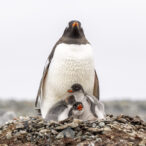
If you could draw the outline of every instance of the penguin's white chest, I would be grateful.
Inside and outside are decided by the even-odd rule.
[[[82,85],[84,89],[87,93],[93,94],[94,78],[94,67],[93,54],[91,45],[88,44],[84,45],[75,45],[71,44],[71,45],[62,43],[57,46],[52,60],[49,69],[48,73],[45,80],[44,87],[43,95],[45,100],[44,101],[48,103],[45,107],[49,109],[51,105],[60,100],[63,98],[66,98],[67,94],[67,90],[75,83],[78,83]]]

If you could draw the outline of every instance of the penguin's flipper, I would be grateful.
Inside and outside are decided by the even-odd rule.
[[[104,106],[100,101],[99,104],[95,106],[95,110],[97,115],[99,119],[106,119],[106,114],[105,113]]]
[[[91,105],[90,109],[94,116],[99,118],[100,119],[105,119],[105,113],[104,104],[101,102],[95,97],[91,95],[86,95],[86,96],[91,103]]]
[[[95,116],[93,117],[98,117],[95,110],[96,104],[95,106],[94,99],[93,100],[90,96],[86,95],[87,99],[87,103],[88,102],[90,106],[90,109],[91,113]]]
[[[39,97],[42,101],[43,99],[42,95],[41,97],[42,93],[42,90],[43,86],[47,73],[49,69],[49,67],[51,63],[55,50],[56,46],[60,43],[60,39],[55,45],[52,50],[46,62],[46,64],[44,68],[42,77],[40,83],[36,98],[35,104],[35,108],[38,108],[38,103]]]
[[[51,62],[47,62],[49,61],[47,60],[43,73],[43,75],[40,82],[39,89],[38,90],[36,99],[35,104],[35,109],[38,105],[38,102],[39,98],[43,98],[41,96],[42,88],[44,81],[45,78],[47,74],[50,63]]]
[[[94,84],[93,95],[98,98],[99,101],[99,95],[100,97],[99,92],[99,83],[96,71],[95,69],[95,73]]]

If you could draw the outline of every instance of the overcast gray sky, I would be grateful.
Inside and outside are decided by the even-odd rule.
[[[84,29],[86,37],[91,43],[94,49],[95,57],[96,69],[99,77],[101,93],[101,99],[105,100],[116,99],[146,99],[146,0],[72,0],[74,1],[66,0],[51,0],[53,1],[45,0],[1,0],[0,3],[0,94],[1,98],[16,97],[19,99],[34,99],[36,95],[43,69],[46,60],[53,46],[62,34],[68,22],[69,21],[75,19],[80,20]]]

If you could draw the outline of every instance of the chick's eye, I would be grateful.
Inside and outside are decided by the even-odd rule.
[[[79,87],[75,87],[76,90],[79,90]]]

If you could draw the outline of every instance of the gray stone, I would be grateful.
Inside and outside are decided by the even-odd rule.
[[[100,138],[96,138],[95,143],[98,142],[102,142],[102,139]]]
[[[109,126],[105,126],[107,127],[104,127],[104,131],[111,131],[111,128]]]
[[[96,123],[93,123],[92,126],[94,129],[96,127]]]
[[[58,139],[64,138],[64,133],[60,132],[56,137]]]
[[[64,137],[69,138],[74,138],[75,134],[75,132],[69,127],[63,130],[63,131],[58,134],[56,138],[59,139]]]
[[[69,127],[65,129],[62,131],[64,133],[64,137],[70,138],[74,138],[75,134],[75,132]]]
[[[105,126],[105,123],[104,122],[100,122],[99,125],[101,128]]]
[[[16,129],[20,129],[24,128],[24,125],[22,123],[19,123],[16,125]]]
[[[38,132],[42,133],[46,133],[50,131],[47,129],[43,129]]]
[[[55,134],[54,135],[59,133],[55,130],[53,129],[51,129],[51,133]]]
[[[80,131],[77,133],[77,137],[82,135],[82,131]]]
[[[24,130],[22,130],[21,129],[20,134],[26,134],[28,133]]]
[[[10,130],[8,133],[7,131],[6,137],[7,139],[11,139],[12,138],[12,134]]]

